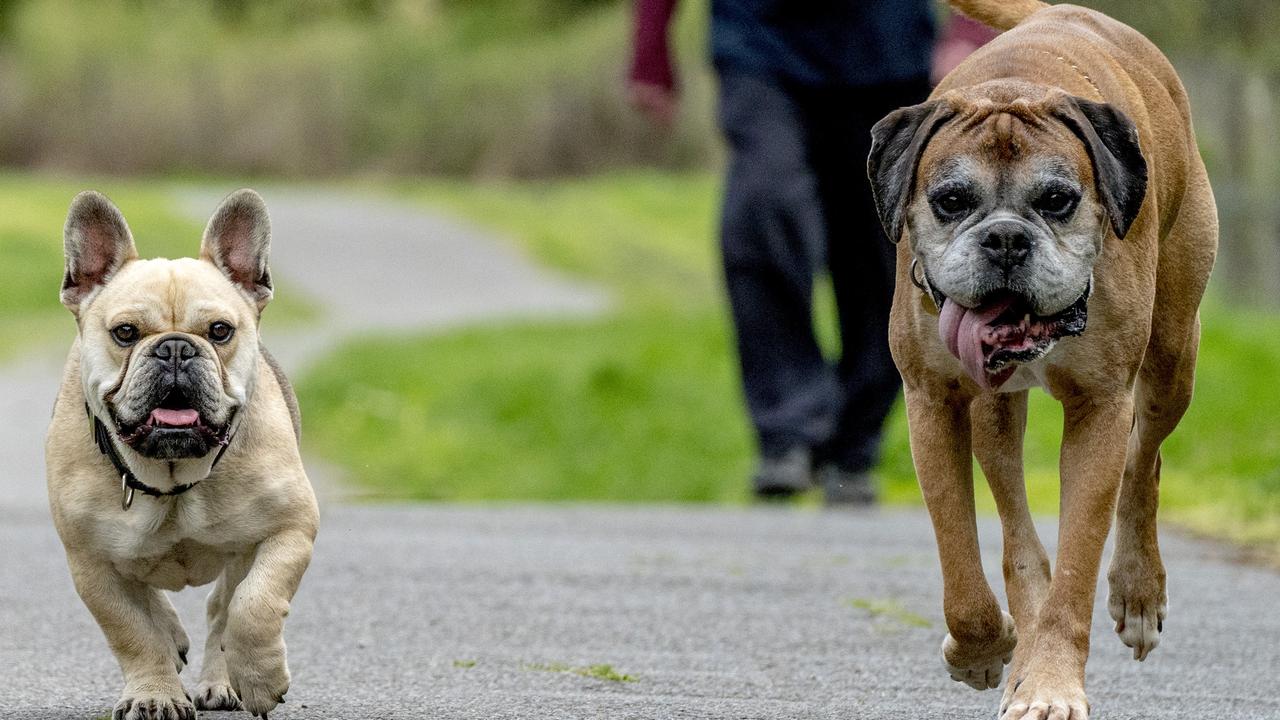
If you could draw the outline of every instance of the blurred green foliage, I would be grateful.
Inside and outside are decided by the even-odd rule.
[[[485,185],[469,191],[453,183],[405,184],[401,192],[503,231],[547,263],[605,284],[617,293],[619,312],[595,321],[504,324],[439,335],[354,341],[320,364],[297,384],[308,418],[308,447],[346,466],[355,480],[375,496],[440,499],[548,499],[745,501],[754,448],[741,404],[728,322],[722,309],[713,227],[718,186],[709,176],[629,173],[567,182]],[[1280,390],[1275,383],[1275,368],[1280,367],[1280,317],[1240,310],[1211,299],[1206,303],[1197,396],[1181,426],[1164,446],[1163,515],[1203,532],[1249,542],[1280,544]],[[1026,447],[1028,493],[1039,512],[1056,512],[1062,416],[1060,405],[1038,390],[1033,393]],[[903,412],[899,407],[889,421],[880,473],[890,502],[918,503]],[[979,492],[981,506],[994,510],[989,493]]]
[[[1272,73],[1280,72],[1280,40],[1274,31],[1280,24],[1280,3],[1270,0],[1096,0],[1077,3],[1100,10],[1139,29],[1168,54],[1175,56],[1193,56],[1243,62]]]
[[[629,13],[624,3],[602,0],[367,0],[355,3],[321,0],[235,2],[150,0],[106,4],[89,0],[46,0],[5,5],[0,58],[0,163],[118,172],[249,173],[314,177],[352,172],[515,176],[588,171],[640,162],[673,165],[704,164],[715,151],[706,83],[692,82],[690,119],[669,138],[647,126],[626,104],[624,83]]]

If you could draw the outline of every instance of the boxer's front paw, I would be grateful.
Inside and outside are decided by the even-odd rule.
[[[229,641],[226,647],[227,670],[231,688],[240,701],[243,709],[255,716],[264,716],[282,702],[290,684],[290,675],[287,667],[285,645],[282,638],[278,637],[266,646],[246,648]]]
[[[1024,676],[1011,678],[1001,709],[1000,720],[1088,720],[1089,706],[1082,684],[1072,673],[1059,670],[1032,659]]]
[[[1010,661],[1018,641],[1013,617],[1003,612],[1003,625],[999,634],[992,639],[978,643],[972,642],[961,643],[950,634],[943,640],[942,651],[945,666],[952,679],[966,684],[978,690],[992,689],[998,687],[1002,678],[1004,665]]]
[[[1158,646],[1167,612],[1167,600],[1164,569],[1157,551],[1127,550],[1118,549],[1108,573],[1109,589],[1108,612],[1116,624],[1115,629],[1124,644],[1133,649],[1134,660],[1143,661]]]

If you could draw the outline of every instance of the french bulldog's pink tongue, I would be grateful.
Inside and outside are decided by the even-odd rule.
[[[991,302],[984,306],[974,309],[966,308],[950,300],[945,300],[939,316],[939,335],[949,351],[959,359],[968,374],[984,389],[994,389],[1008,379],[1008,373],[999,373],[994,378],[986,372],[982,338],[985,331],[989,329],[993,321],[1006,311],[1015,300],[1011,297],[1006,297]]]
[[[197,411],[193,409],[176,409],[156,408],[151,413],[150,420],[153,425],[160,425],[176,427],[184,427],[196,425],[200,419]]]

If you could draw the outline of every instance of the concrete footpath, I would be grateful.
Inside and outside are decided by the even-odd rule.
[[[517,718],[561,720],[596,718],[992,718],[1000,694],[978,693],[947,679],[937,652],[943,636],[939,576],[931,529],[921,511],[828,512],[779,508],[552,506],[390,506],[346,504],[333,473],[307,459],[323,491],[324,517],[314,559],[286,628],[294,686],[272,718]],[[406,205],[307,192],[266,191],[276,231],[272,266],[282,283],[323,299],[325,319],[320,326],[266,332],[268,343],[294,372],[334,342],[357,333],[441,327],[501,317],[598,312],[608,301],[602,293],[541,271],[494,239]],[[0,368],[0,453],[6,460],[0,476],[0,712],[4,718],[98,719],[110,713],[122,683],[104,639],[75,593],[45,505],[42,441],[61,365],[61,350],[43,350]],[[1135,663],[1112,631],[1100,595],[1088,681],[1095,719],[1230,720],[1280,718],[1280,573],[1236,563],[1228,549],[1166,533],[1164,544],[1172,604],[1161,645],[1146,663]],[[183,676],[193,686],[205,633],[202,589],[174,596],[192,640],[193,663]],[[987,566],[997,588],[1000,537],[992,520],[981,524]],[[201,222],[214,210],[218,193],[188,193],[179,200]],[[244,718],[243,714],[205,713],[204,718]]]
[[[946,678],[937,652],[943,633],[937,564],[927,519],[917,511],[843,513],[777,509],[565,507],[337,506],[327,508],[312,567],[295,602],[286,633],[295,684],[273,718],[450,718],[462,719],[753,718],[994,718],[999,694],[975,692]],[[1165,537],[1172,605],[1162,644],[1145,663],[1136,663],[1114,634],[1099,603],[1088,679],[1095,719],[1248,720],[1280,717],[1278,690],[1280,576],[1236,563],[1212,545]],[[8,670],[0,695],[5,717],[96,719],[111,708],[120,689],[119,675],[100,633],[74,594],[56,538],[42,513],[3,511],[0,540],[8,558],[0,572],[0,599],[5,624],[0,664]],[[202,646],[202,591],[189,590],[176,597],[195,649]],[[989,521],[982,526],[987,567],[998,568],[999,534]]]

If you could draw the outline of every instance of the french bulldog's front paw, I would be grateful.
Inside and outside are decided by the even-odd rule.
[[[1013,618],[1004,612],[1002,627],[998,636],[981,643],[960,643],[950,634],[945,638],[942,647],[944,665],[953,680],[964,683],[977,690],[993,689],[999,686],[1003,673],[1003,666],[1010,662],[1018,640]]]
[[[194,702],[197,710],[210,711],[233,711],[242,709],[239,698],[227,682],[218,682],[202,681],[197,685],[194,695]]]
[[[1141,662],[1158,646],[1167,612],[1167,601],[1164,570],[1158,555],[1149,559],[1137,557],[1135,552],[1131,557],[1123,558],[1117,557],[1108,574],[1110,590],[1108,604],[1109,613],[1116,624],[1115,629],[1124,644],[1133,649],[1133,658]]]
[[[282,702],[290,684],[290,677],[286,662],[285,646],[282,640],[268,647],[239,650],[232,645],[227,645],[227,661],[230,686],[239,699],[244,710],[255,716],[264,716]]]
[[[196,720],[196,711],[191,702],[181,690],[176,696],[169,693],[154,691],[131,692],[127,690],[114,708],[111,716],[112,720]]]

